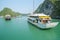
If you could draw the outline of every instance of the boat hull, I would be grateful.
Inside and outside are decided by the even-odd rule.
[[[57,26],[58,22],[56,22],[48,23],[44,24],[40,22],[39,23],[35,23],[31,21],[28,20],[28,22],[38,27],[39,28],[44,29],[48,29],[53,28]]]

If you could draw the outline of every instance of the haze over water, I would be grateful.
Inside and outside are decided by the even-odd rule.
[[[0,10],[1,10],[6,7],[10,8],[14,11],[22,13],[31,13],[33,10],[33,0],[0,0]],[[34,9],[35,11],[38,7],[44,0],[34,0]]]

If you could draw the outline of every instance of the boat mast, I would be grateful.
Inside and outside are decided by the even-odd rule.
[[[34,0],[33,1],[33,13],[31,14],[34,14]]]

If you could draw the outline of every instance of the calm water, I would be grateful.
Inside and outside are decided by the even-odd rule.
[[[60,40],[60,24],[59,26],[60,23],[57,25],[58,26],[52,29],[46,30],[42,30],[38,28],[37,28],[33,25],[31,25],[31,24],[27,22],[27,18],[25,17],[21,17],[19,18],[14,18],[10,21],[7,21],[2,18],[0,18],[0,40]],[[52,20],[55,21],[59,21],[60,22],[59,20]]]

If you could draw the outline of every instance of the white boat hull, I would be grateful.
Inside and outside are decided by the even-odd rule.
[[[45,29],[52,28],[56,27],[59,22],[58,22],[46,23],[44,24],[40,22],[36,23],[33,22],[28,20],[28,22],[29,22],[33,24],[42,29]]]

